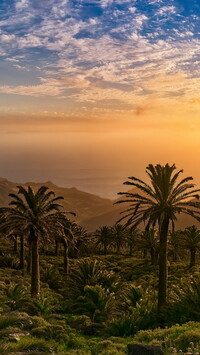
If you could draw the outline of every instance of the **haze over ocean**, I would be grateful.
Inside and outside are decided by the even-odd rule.
[[[40,167],[40,169],[26,169],[18,171],[19,170],[6,170],[2,172],[2,176],[7,178],[8,180],[20,183],[29,182],[45,182],[50,181],[61,187],[65,187],[69,188],[74,187],[82,191],[88,192],[93,194],[98,195],[104,198],[115,199],[117,198],[117,192],[122,189],[122,185],[123,181],[127,178],[129,171],[124,171],[120,172],[111,170],[112,171],[104,170],[90,170],[85,169],[81,170],[77,169],[78,170],[58,169],[56,172],[54,169],[42,171]]]

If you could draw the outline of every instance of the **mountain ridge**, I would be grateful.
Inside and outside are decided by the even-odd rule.
[[[8,195],[11,193],[17,193],[17,186],[22,186],[26,187],[30,185],[33,189],[37,189],[41,186],[47,186],[50,190],[54,191],[57,196],[63,196],[64,200],[62,201],[63,209],[66,211],[71,211],[75,212],[77,216],[75,220],[89,231],[91,232],[104,225],[112,226],[121,217],[120,212],[126,208],[125,204],[121,205],[115,205],[113,204],[121,198],[113,200],[107,199],[94,194],[82,191],[74,187],[67,188],[58,186],[51,181],[41,182],[32,182],[20,183],[12,182],[5,178],[0,177],[0,207],[8,206],[11,199]],[[186,215],[180,214],[176,223],[176,229],[181,229],[194,224],[200,228],[200,223],[191,217]]]

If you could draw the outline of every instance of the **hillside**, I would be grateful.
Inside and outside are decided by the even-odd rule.
[[[18,192],[16,186],[19,185],[26,186],[31,185],[34,189],[38,189],[42,185],[48,186],[52,190],[58,195],[65,197],[62,203],[65,211],[73,211],[77,214],[76,221],[82,225],[90,231],[92,231],[101,226],[104,225],[112,226],[120,217],[120,212],[126,207],[123,205],[114,205],[114,201],[107,199],[102,198],[98,196],[85,192],[79,190],[74,187],[70,188],[59,187],[51,182],[49,181],[41,183],[37,183],[29,182],[22,184],[11,182],[4,178],[0,178],[0,207],[7,206],[10,200],[8,194],[12,192],[14,193]],[[200,223],[196,221],[190,216],[180,214],[176,223],[176,228],[179,229],[185,228],[187,226],[194,224],[200,227]]]
[[[88,193],[80,191],[74,187],[68,188],[59,187],[49,181],[41,183],[37,183],[29,182],[22,184],[11,182],[4,178],[0,178],[0,207],[8,206],[10,200],[9,193],[16,193],[18,185],[26,186],[31,185],[33,189],[37,189],[43,185],[48,186],[50,190],[54,191],[56,195],[62,196],[65,198],[62,202],[65,211],[74,211],[77,215],[77,221],[84,224],[84,220],[89,220],[89,219],[108,212],[113,208],[112,201],[108,199],[104,199],[98,196]]]

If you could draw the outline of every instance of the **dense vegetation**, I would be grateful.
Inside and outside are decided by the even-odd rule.
[[[200,334],[200,270],[198,265],[200,245],[200,231],[193,225],[181,230],[168,229],[166,249],[168,270],[168,292],[163,306],[158,308],[157,303],[160,279],[159,278],[161,265],[159,261],[162,228],[156,228],[156,222],[160,220],[159,210],[154,208],[155,216],[149,214],[146,219],[148,228],[141,230],[139,224],[134,225],[135,217],[140,210],[138,205],[126,227],[119,223],[113,226],[103,226],[93,233],[89,233],[70,219],[60,204],[61,197],[57,197],[44,186],[36,191],[19,187],[17,194],[12,194],[10,207],[1,209],[0,286],[0,351],[1,355],[14,353],[25,354],[55,353],[66,354],[125,354],[128,343],[138,342],[161,345],[166,354],[177,354],[181,349],[184,354],[199,354]],[[171,190],[182,187],[181,199],[188,188],[194,188],[186,180],[175,186],[176,178]],[[198,214],[197,205],[187,201],[188,211],[195,207],[196,217]],[[169,215],[175,219],[177,204],[173,199],[173,214]],[[145,200],[140,196],[132,193],[131,198]],[[173,177],[165,166],[165,170],[168,174],[170,182]],[[154,223],[149,223],[149,216]]]

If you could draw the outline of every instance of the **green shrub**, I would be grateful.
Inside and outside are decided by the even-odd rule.
[[[17,325],[17,324],[19,321],[17,316],[15,315],[5,315],[0,317],[0,331],[6,328]]]
[[[83,331],[83,334],[87,336],[100,336],[104,329],[104,325],[97,323],[93,323],[95,322],[91,323],[91,325],[86,326]]]
[[[70,275],[70,278],[68,284],[70,292],[72,297],[78,297],[85,294],[84,290],[86,286],[97,286],[95,285],[101,286],[106,289],[108,289],[112,292],[116,288],[117,284],[116,277],[112,271],[107,271],[103,263],[96,260],[85,259],[85,260],[78,261],[76,265],[76,269],[74,269]]]
[[[58,325],[46,325],[48,326],[35,328],[31,331],[31,335],[35,336],[39,338],[43,338],[46,340],[54,339],[55,340],[60,342],[62,341],[66,341],[68,340],[68,336],[65,329],[62,326]]]
[[[12,268],[17,269],[19,266],[19,262],[17,258],[12,256],[8,254],[9,255],[0,255],[0,268]]]
[[[23,337],[16,343],[8,344],[7,347],[8,354],[12,353],[13,352],[25,352],[38,351],[43,352],[52,353],[52,346],[44,340],[40,339],[36,339],[28,337]]]
[[[5,291],[6,295],[9,299],[9,301],[7,303],[9,306],[11,310],[14,310],[22,308],[28,300],[27,292],[26,288],[19,284],[17,284],[11,283],[10,285],[5,288]]]
[[[178,337],[174,343],[176,348],[180,349],[184,351],[188,350],[187,349],[190,345],[190,343],[193,343],[194,345],[195,346],[199,344],[200,344],[200,330],[193,330],[191,331],[187,331],[182,334]]]
[[[74,328],[79,331],[84,331],[85,327],[86,329],[87,327],[92,325],[92,321],[91,321],[90,317],[89,317],[85,315],[81,315],[79,316],[74,316],[69,322],[69,323],[72,328]]]
[[[85,286],[83,295],[78,297],[77,301],[75,305],[76,311],[79,313],[85,314],[91,318],[93,322],[102,322],[106,320],[109,316],[111,316],[115,298],[114,297],[114,293],[111,293],[107,290],[102,287],[102,286],[97,285],[95,286]]]
[[[27,329],[32,329],[40,327],[45,327],[49,325],[49,324],[44,318],[37,316],[31,316],[30,319],[31,320],[30,327]]]
[[[170,297],[170,302],[167,311],[164,316],[165,322],[169,324],[175,322],[184,323],[191,320],[198,321],[200,313],[200,277],[197,273],[194,277],[187,278],[187,280],[181,280],[178,285],[172,287],[172,291]]]
[[[144,295],[143,294],[144,292],[141,287],[136,287],[132,284],[123,284],[122,289],[123,290],[120,289],[117,296],[118,296],[117,309],[120,314],[122,312],[126,314],[128,313],[131,314],[134,307],[136,307],[137,303],[142,299]]]
[[[47,298],[42,298],[42,297],[39,299],[34,299],[29,302],[29,312],[33,315],[41,316],[42,315],[46,315],[50,314],[53,309],[53,308],[49,299]]]
[[[47,267],[43,273],[41,275],[41,279],[42,281],[47,283],[51,289],[56,290],[58,290],[61,286],[61,281],[59,272],[52,266],[51,267]]]

